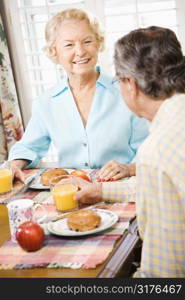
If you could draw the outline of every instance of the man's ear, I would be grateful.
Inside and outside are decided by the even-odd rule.
[[[135,79],[131,77],[127,78],[128,89],[129,89],[131,94],[133,95],[131,96],[136,96],[138,93],[139,92]]]

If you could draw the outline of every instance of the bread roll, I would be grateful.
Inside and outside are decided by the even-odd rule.
[[[101,222],[101,218],[95,211],[88,209],[84,209],[82,210],[76,211],[69,214],[67,218],[67,222],[68,226],[71,230],[78,231],[82,232],[91,230],[98,227],[99,226]]]
[[[61,168],[53,168],[55,169],[51,169],[46,171],[42,173],[40,177],[41,177],[40,182],[41,180],[42,185],[49,186],[50,182],[51,179],[57,176],[66,175],[70,174],[65,170]]]

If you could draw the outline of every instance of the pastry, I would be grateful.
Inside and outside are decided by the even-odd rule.
[[[67,224],[70,229],[76,231],[80,231],[82,232],[91,230],[95,228],[99,227],[101,221],[101,217],[94,211],[89,209],[81,209],[83,210],[76,211],[69,214],[67,218]]]
[[[55,169],[51,169],[46,171],[41,174],[40,179],[42,185],[49,186],[50,182],[51,179],[57,176],[66,175],[70,174],[65,170],[61,168],[53,168]],[[60,177],[59,180],[61,179]],[[57,181],[56,182],[57,184]]]

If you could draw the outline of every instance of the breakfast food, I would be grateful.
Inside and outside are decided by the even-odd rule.
[[[91,178],[86,174],[86,172],[80,169],[78,169],[73,171],[72,170],[71,175],[76,176],[82,178],[82,179],[87,181],[92,182]]]
[[[101,222],[101,218],[95,211],[88,209],[84,209],[82,210],[76,211],[69,214],[67,218],[67,224],[70,229],[76,231],[80,231],[82,232],[91,230],[95,228],[99,227],[99,226]]]
[[[53,168],[55,169],[51,169],[46,171],[42,173],[40,177],[41,177],[40,182],[41,180],[42,185],[49,186],[50,182],[51,179],[57,176],[66,175],[70,174],[65,170],[61,168]],[[60,181],[60,178],[59,179]]]

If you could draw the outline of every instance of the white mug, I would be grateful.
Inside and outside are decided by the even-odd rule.
[[[16,243],[16,232],[20,224],[21,224],[27,221],[34,221],[38,223],[43,221],[46,217],[46,211],[44,207],[39,204],[34,204],[33,200],[27,199],[19,199],[11,202],[7,204],[9,220],[9,223],[11,235],[11,240]],[[35,211],[40,206],[45,213],[41,218],[36,219],[34,215]]]

